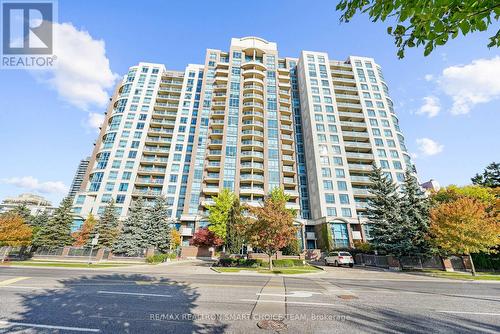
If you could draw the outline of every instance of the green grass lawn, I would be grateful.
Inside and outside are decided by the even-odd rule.
[[[453,279],[457,279],[480,280],[500,280],[500,272],[477,272],[477,276],[473,276],[469,273],[461,272],[448,272],[436,270],[425,270],[422,272],[428,273],[432,276],[436,277],[440,277]]]
[[[295,266],[293,267],[274,267],[273,271],[269,271],[269,269],[264,267],[259,267],[255,268],[249,267],[214,267],[214,269],[220,272],[230,272],[251,271],[259,273],[263,273],[286,274],[298,274],[318,272],[321,270],[313,266]]]
[[[92,263],[90,266],[88,263],[80,262],[61,262],[39,261],[10,261],[2,264],[2,265],[7,266],[11,265],[20,266],[30,266],[51,267],[55,267],[78,268],[101,268],[116,267],[120,267],[134,265],[136,264],[122,263]]]

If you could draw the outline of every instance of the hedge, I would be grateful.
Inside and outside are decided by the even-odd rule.
[[[273,266],[278,267],[289,267],[300,266],[304,266],[304,260],[296,259],[282,259],[280,260],[273,260]]]
[[[224,267],[251,267],[255,268],[260,266],[264,266],[262,260],[258,259],[252,259],[232,258],[223,258],[218,261],[217,266]]]

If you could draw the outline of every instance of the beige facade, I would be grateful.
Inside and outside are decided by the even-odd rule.
[[[197,227],[207,224],[207,205],[212,204],[212,197],[225,188],[232,189],[247,205],[260,205],[267,193],[275,187],[282,187],[290,197],[288,206],[299,209],[298,219],[306,223],[303,238],[309,248],[316,247],[316,225],[327,222],[338,245],[348,245],[368,235],[362,227],[368,194],[368,176],[372,162],[378,165],[397,182],[406,168],[411,165],[380,67],[370,58],[350,57],[345,61],[331,61],[325,53],[303,51],[299,58],[279,57],[277,44],[256,37],[232,38],[229,50],[207,49],[204,65],[188,65],[184,71],[170,71],[160,64],[141,63],[132,67],[119,85],[112,99],[89,165],[88,173],[74,202],[75,211],[83,217],[91,212],[99,214],[110,199],[115,199],[122,218],[126,216],[131,203],[140,196],[151,202],[157,195],[164,195],[169,203],[171,219],[178,224],[186,244]]]

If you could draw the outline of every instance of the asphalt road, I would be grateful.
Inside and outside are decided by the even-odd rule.
[[[247,333],[493,333],[500,333],[500,284],[457,281],[349,268],[327,268],[327,272],[319,275],[295,277],[219,274],[211,271],[205,264],[196,263],[149,269],[122,268],[113,270],[95,270],[35,268],[16,268],[0,267],[0,333]],[[256,325],[262,320],[279,320],[260,324],[274,325],[277,330],[261,329]]]

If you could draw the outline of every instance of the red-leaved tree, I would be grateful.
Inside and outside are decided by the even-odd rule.
[[[190,241],[190,245],[200,247],[214,247],[219,246],[223,244],[223,240],[215,235],[214,232],[208,230],[208,228],[200,228],[194,233],[193,237]]]

